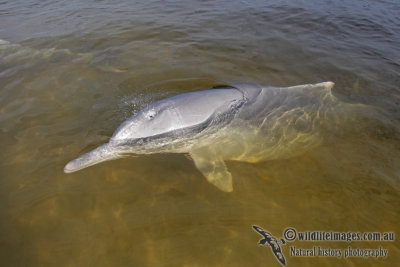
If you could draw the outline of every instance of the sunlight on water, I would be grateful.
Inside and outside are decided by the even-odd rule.
[[[396,242],[289,242],[281,247],[288,266],[395,266],[400,260],[399,232],[400,206],[400,104],[398,47],[400,22],[396,12],[400,8],[396,1],[354,1],[345,5],[324,1],[324,5],[278,1],[266,4],[262,1],[175,2],[115,3],[99,2],[31,1],[7,1],[0,3],[0,181],[0,258],[3,266],[196,266],[215,265],[245,266],[252,265],[280,266],[269,247],[256,245],[261,238],[250,226],[258,225],[280,239],[285,228],[293,227],[300,231],[395,232]],[[208,182],[187,154],[158,154],[125,158],[103,163],[72,174],[62,173],[67,162],[109,141],[114,131],[124,120],[153,102],[181,93],[209,89],[217,85],[246,82],[284,86],[331,81],[336,82],[331,94],[317,96],[319,106],[305,106],[291,110],[280,104],[264,123],[265,139],[247,145],[239,141],[250,127],[233,133],[231,140],[221,139],[214,145],[224,147],[226,142],[237,144],[227,154],[240,156],[227,158],[226,165],[232,175],[234,192],[223,193]],[[388,250],[388,258],[368,258],[290,257],[290,246],[307,248],[317,246],[345,249],[349,246],[356,248],[383,248]],[[251,159],[242,160],[243,150],[265,148]],[[292,103],[305,101],[298,96],[289,98]]]

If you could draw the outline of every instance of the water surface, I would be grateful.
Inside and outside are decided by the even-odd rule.
[[[315,230],[396,232],[399,236],[400,202],[400,52],[400,4],[396,1],[259,1],[43,1],[0,1],[0,185],[0,259],[3,266],[53,266],[256,265],[279,266],[269,248],[256,246],[260,236],[251,229],[252,224],[260,225],[277,237],[289,226],[302,230]],[[154,101],[180,93],[209,88],[218,84],[250,82],[283,86],[328,81],[336,82],[332,93],[344,103],[369,106],[336,130],[325,134],[323,143],[299,156],[251,164],[232,161],[226,163],[233,176],[234,192],[227,194],[211,186],[185,155],[171,154],[133,157],[105,163],[68,175],[63,173],[63,167],[68,161],[108,140],[117,126],[132,114]],[[316,244],[296,242],[282,247],[289,266],[394,266],[400,261],[400,246],[397,242],[351,242],[352,247],[376,248],[380,245],[390,251],[387,259],[289,258],[289,245],[308,247]],[[348,243],[323,242],[319,245],[345,249]]]

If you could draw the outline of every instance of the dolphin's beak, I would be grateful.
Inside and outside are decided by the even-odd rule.
[[[114,146],[107,143],[69,162],[64,168],[64,173],[71,173],[88,167],[102,162],[123,157],[122,155],[118,153]]]

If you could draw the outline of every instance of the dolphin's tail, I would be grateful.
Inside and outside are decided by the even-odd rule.
[[[64,168],[64,173],[71,173],[88,167],[102,162],[123,157],[123,155],[119,154],[117,149],[108,143],[107,143],[69,162]]]

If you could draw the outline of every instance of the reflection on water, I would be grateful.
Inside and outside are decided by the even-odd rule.
[[[0,259],[6,266],[92,266],[181,265],[245,265],[278,264],[271,252],[257,246],[259,237],[250,226],[256,223],[278,238],[286,227],[292,226],[299,230],[372,231],[397,231],[400,214],[399,100],[398,76],[399,68],[398,48],[400,23],[396,11],[400,9],[396,1],[354,1],[345,5],[324,1],[325,5],[280,3],[215,1],[178,4],[174,1],[119,4],[104,1],[89,3],[54,1],[38,2],[33,0],[0,3],[0,57],[0,247]],[[227,161],[235,189],[233,193],[223,193],[208,183],[184,154],[149,155],[112,161],[69,175],[63,174],[63,167],[69,160],[107,141],[119,124],[132,114],[150,103],[175,94],[209,88],[219,84],[247,82],[285,86],[317,82],[334,80],[333,96],[357,110],[337,129],[325,128],[320,144],[297,156],[254,163]],[[351,242],[352,247],[376,248],[380,245],[389,250],[388,259],[370,259],[298,258],[288,257],[288,246],[282,248],[289,266],[330,265],[394,266],[400,259],[400,248],[397,242]],[[317,245],[345,249],[350,244],[321,242]],[[293,243],[305,247],[314,244]],[[306,127],[307,123],[299,122],[299,127]]]

